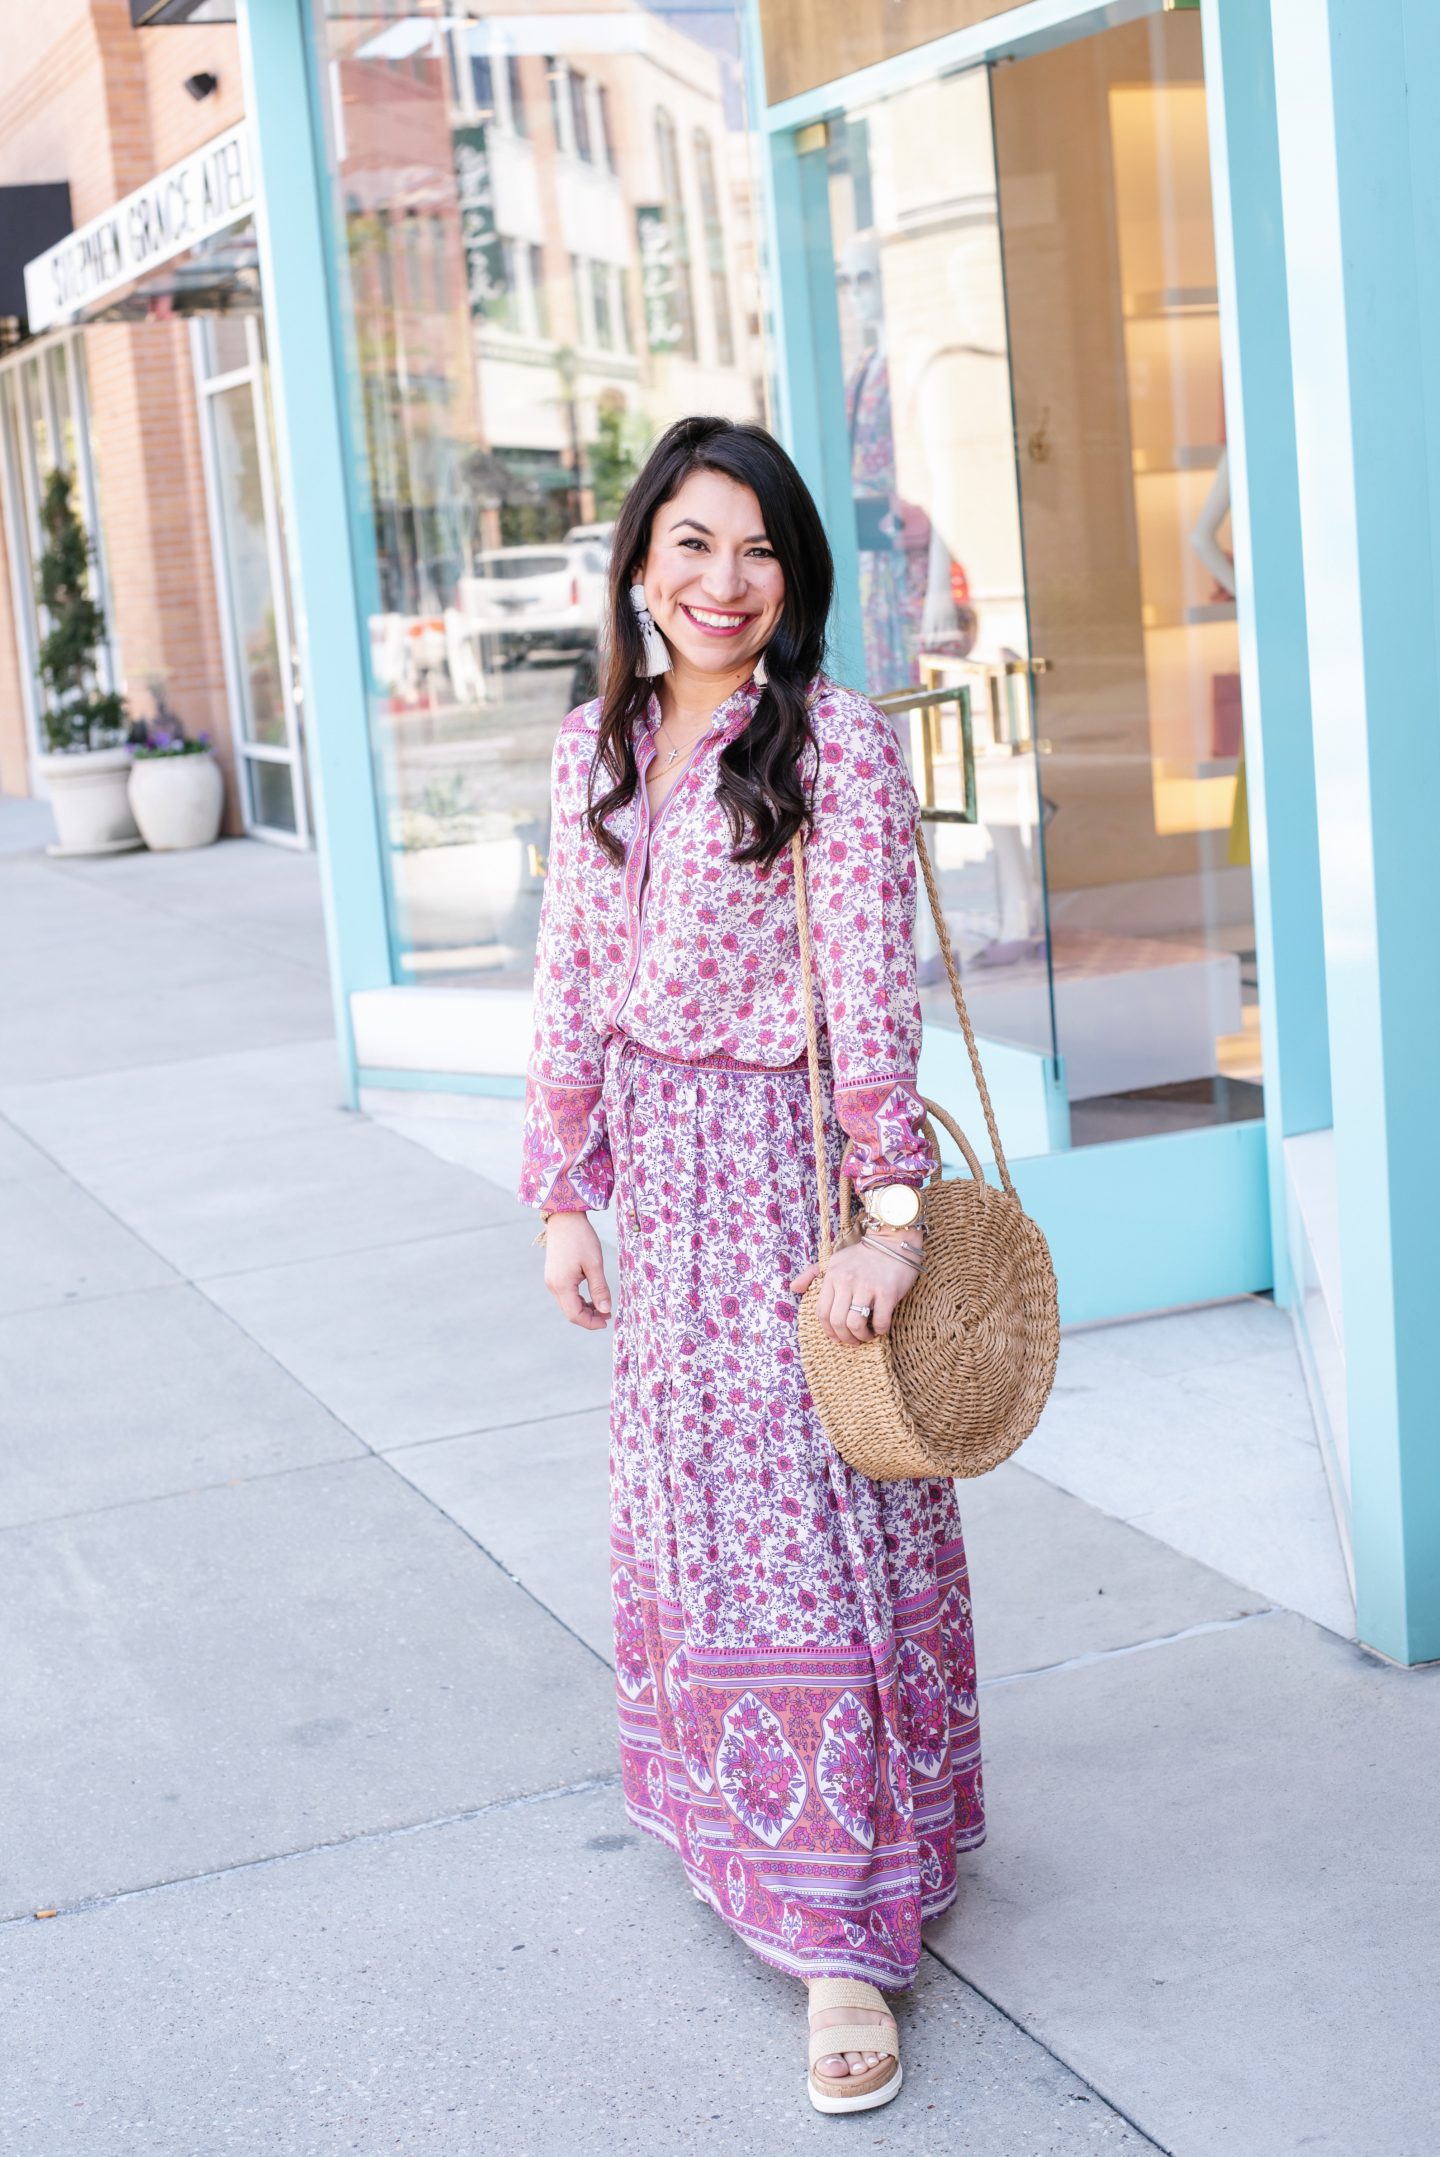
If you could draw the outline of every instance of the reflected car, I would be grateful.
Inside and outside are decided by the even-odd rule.
[[[474,574],[458,580],[457,599],[460,611],[500,645],[507,663],[518,664],[532,649],[579,653],[593,645],[600,622],[606,589],[607,555],[601,543],[589,541],[501,548],[477,556]]]

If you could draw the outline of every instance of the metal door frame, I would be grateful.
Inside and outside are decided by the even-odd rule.
[[[247,313],[243,320],[247,356],[244,365],[215,375],[209,371],[205,347],[205,317],[191,321],[190,336],[199,414],[202,458],[227,697],[245,830],[269,842],[307,850],[311,842],[299,700],[294,663],[288,576],[272,458],[260,316]],[[262,504],[287,738],[284,746],[255,742],[248,731],[248,686],[235,611],[230,552],[219,469],[214,399],[237,388],[249,388],[258,450]],[[256,813],[249,767],[264,762],[289,768],[296,823],[294,831],[264,823]]]

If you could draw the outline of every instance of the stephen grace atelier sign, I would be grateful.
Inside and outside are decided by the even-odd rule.
[[[253,208],[254,186],[247,130],[243,121],[133,192],[24,267],[28,323],[32,334],[74,314],[192,246],[236,222]]]

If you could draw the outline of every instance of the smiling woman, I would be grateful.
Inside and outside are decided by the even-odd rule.
[[[913,945],[916,799],[889,720],[820,670],[832,564],[815,507],[785,452],[760,428],[695,418],[663,436],[622,508],[613,549],[604,695],[569,714],[556,748],[551,856],[542,912],[521,1198],[542,1211],[546,1283],[573,1324],[602,1332],[613,1312],[600,1244],[586,1210],[617,1200],[620,1264],[611,1413],[612,1578],[621,1751],[629,1815],[678,1851],[694,1890],[760,1954],[810,1986],[810,2101],[828,2113],[886,2104],[901,2086],[896,2026],[879,1990],[913,1982],[923,1922],[954,1900],[956,1855],[984,1837],[969,1592],[954,1488],[945,1480],[875,1484],[845,1465],[826,1439],[798,1357],[797,1299],[816,1276],[816,1204],[792,832],[800,833],[820,1003],[824,1144],[835,1202],[841,1162],[868,1209],[864,1239],[833,1255],[819,1293],[824,1329],[849,1348],[885,1333],[922,1260],[923,1188],[934,1161],[914,1078],[920,1031]]]
[[[659,777],[709,730],[718,701],[750,679],[769,691],[758,724],[720,755],[717,788],[740,859],[769,864],[788,844],[806,810],[797,761],[809,737],[808,690],[820,664],[833,584],[829,549],[813,503],[787,455],[764,429],[708,419],[680,421],[663,436],[621,509],[612,544],[612,615],[616,624],[615,657],[599,713],[596,766],[614,781],[607,792],[596,790],[586,811],[591,833],[614,861],[621,844],[609,821],[633,797],[637,783],[636,738],[651,701],[646,683],[658,677]],[[641,618],[621,601],[627,586],[662,638],[657,657],[647,652]]]

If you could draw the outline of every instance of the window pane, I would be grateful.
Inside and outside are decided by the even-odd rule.
[[[656,150],[660,181],[660,218],[668,244],[678,348],[687,358],[696,358],[696,346],[690,264],[690,251],[675,124],[667,110],[659,109],[655,116]]]
[[[297,832],[297,823],[292,774],[289,764],[246,757],[245,764],[249,783],[251,824],[287,833]]]
[[[591,137],[586,92],[585,78],[572,71],[570,77],[571,108],[573,132],[576,152],[579,157],[587,161],[591,159]]]
[[[493,110],[493,90],[490,58],[486,53],[473,52],[470,63],[472,94],[478,117],[489,117]]]
[[[236,645],[241,672],[242,720],[247,739],[282,747],[288,741],[268,540],[264,516],[259,443],[255,425],[253,393],[249,384],[239,384],[212,396],[217,481]]]
[[[608,349],[613,345],[614,339],[610,300],[610,272],[607,265],[593,262],[590,266],[593,315],[595,340],[598,345]]]
[[[507,71],[510,99],[510,120],[512,128],[519,134],[526,134],[529,130],[528,112],[519,60],[514,54],[507,57]]]
[[[545,259],[543,249],[537,245],[532,245],[529,249],[532,303],[534,310],[534,331],[539,338],[547,338],[551,335],[549,301],[545,270]]]
[[[718,359],[722,365],[732,364],[734,352],[734,337],[731,319],[724,230],[721,214],[713,151],[708,133],[698,128],[694,137],[697,177],[704,227],[705,245]]]
[[[356,480],[373,548],[369,636],[375,689],[370,716],[383,821],[392,856],[393,926],[402,979],[472,978],[523,987],[530,974],[548,833],[550,748],[564,714],[594,692],[606,557],[593,543],[565,544],[571,528],[609,524],[653,434],[681,413],[713,408],[759,418],[765,358],[747,327],[729,365],[695,364],[693,331],[670,337],[660,301],[639,312],[645,232],[677,199],[659,166],[654,113],[662,99],[671,117],[670,163],[691,188],[690,143],[698,127],[711,141],[716,177],[749,169],[738,100],[739,8],[727,4],[689,29],[684,16],[646,16],[647,49],[635,50],[633,14],[607,11],[547,17],[561,50],[492,57],[500,113],[486,121],[473,73],[459,105],[441,48],[417,72],[385,65],[387,8],[334,0],[327,19],[328,54],[344,104],[346,164],[333,178],[347,246],[348,350],[363,427]],[[446,260],[444,287],[432,271],[416,305],[393,290],[393,227],[417,219]],[[755,238],[746,206],[721,199],[735,280],[754,274]],[[589,147],[584,172],[556,147],[559,142]],[[624,329],[626,283],[637,319]]]
[[[244,368],[249,362],[244,316],[239,314],[208,315],[204,320],[204,343],[206,368],[209,376],[214,377]]]

